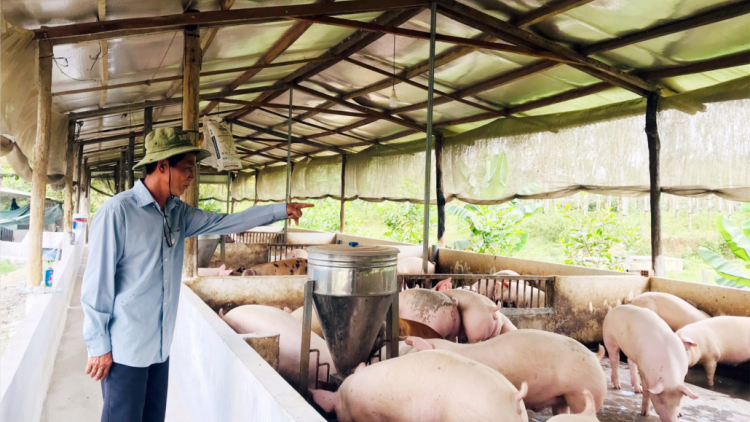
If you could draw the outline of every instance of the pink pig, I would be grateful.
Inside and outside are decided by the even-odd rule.
[[[236,332],[240,334],[255,333],[279,333],[279,374],[296,389],[298,382],[300,362],[301,337],[302,333],[301,324],[285,311],[272,307],[260,305],[243,305],[233,309],[225,315],[220,311],[219,316]],[[335,374],[336,370],[327,346],[326,342],[315,333],[311,333],[311,339],[310,348],[320,350],[320,364],[326,363],[330,364],[330,373]],[[309,386],[315,386],[316,375],[315,358],[310,358]],[[324,368],[321,369],[318,379],[322,381],[327,381]]]
[[[453,289],[442,292],[447,296],[456,302],[461,319],[461,330],[467,339],[469,343],[475,343],[495,337],[500,334],[502,326],[502,321],[500,321],[499,308],[488,298],[468,290]]]
[[[603,337],[612,368],[612,379],[615,389],[620,389],[619,376],[619,351],[622,350],[628,358],[633,386],[637,392],[643,392],[641,415],[646,417],[649,412],[649,401],[653,401],[654,407],[662,422],[676,422],[679,415],[683,394],[693,399],[699,398],[685,386],[684,379],[688,369],[687,357],[681,340],[659,316],[651,310],[631,305],[620,305],[609,311],[603,322]],[[639,381],[639,371],[642,376],[643,389]]]
[[[558,334],[540,330],[523,329],[511,332],[483,342],[474,344],[460,344],[442,340],[408,337],[405,344],[415,346],[409,353],[415,353],[433,349],[448,350],[486,365],[502,374],[514,385],[518,387],[524,382],[528,383],[528,393],[525,399],[525,403],[528,409],[539,411],[551,406],[554,414],[565,413],[570,409],[573,413],[582,413],[587,407],[584,391],[588,390],[594,396],[597,410],[602,406],[607,389],[606,379],[599,362],[604,355],[603,347],[598,355],[593,353],[577,341]]]
[[[322,331],[322,328],[318,319],[317,310],[313,307],[311,315],[311,331],[313,332],[322,338],[325,338]],[[304,307],[301,307],[293,311],[289,308],[285,306],[284,311],[288,313],[298,321],[301,323],[303,322],[303,313]]]
[[[688,324],[704,320],[710,318],[707,314],[697,309],[684,300],[672,294],[659,292],[646,292],[635,297],[629,304],[652,310],[668,324],[673,331],[676,331]]]
[[[347,377],[337,391],[312,390],[314,400],[327,412],[335,411],[339,422],[412,422],[435,421],[466,422],[488,421],[505,422],[527,422],[528,418],[523,401],[526,391],[525,382],[519,391],[501,374],[479,363],[447,351],[430,351],[387,360],[368,366],[360,365],[351,376]]]
[[[456,301],[450,298],[443,293],[428,289],[418,289],[413,289],[405,290],[399,293],[399,316],[400,318],[419,322],[428,326],[445,338],[455,341],[461,327],[460,315],[457,306]]]
[[[682,340],[687,352],[689,366],[691,367],[699,363],[703,365],[706,371],[708,385],[713,386],[717,363],[724,363],[734,365],[750,360],[750,317],[730,316],[720,316],[686,325],[675,333]]]
[[[423,274],[422,267],[422,258],[418,257],[410,257],[399,260],[397,264],[397,274],[402,275]],[[426,274],[435,274],[435,266],[433,263],[428,261],[428,269]]]
[[[585,400],[586,406],[583,412],[579,414],[567,414],[554,416],[546,422],[600,422],[596,415],[596,405],[594,397],[588,390],[584,390],[583,394]]]

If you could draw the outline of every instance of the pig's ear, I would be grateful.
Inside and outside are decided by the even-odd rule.
[[[522,384],[520,390],[514,394],[514,399],[516,403],[517,411],[518,414],[520,415],[522,412],[523,405],[521,403],[522,401],[526,396],[528,392],[528,387],[526,382],[522,382]]]
[[[683,384],[678,387],[679,391],[683,393],[685,395],[694,400],[698,399],[699,397],[692,392],[688,387]]]
[[[324,390],[315,389],[311,389],[310,392],[312,393],[313,399],[325,412],[329,413],[334,411],[338,403],[339,396],[338,392],[331,392]]]
[[[288,307],[284,307],[284,311],[289,314],[291,314],[294,312]]]
[[[434,290],[441,292],[452,289],[453,288],[452,283],[452,278],[448,278],[446,279],[441,281],[435,286]]]
[[[362,362],[354,369],[354,373],[355,373],[360,370],[366,367],[366,364],[363,362]]]
[[[408,337],[405,341],[406,344],[414,347],[418,351],[433,350],[434,346],[430,343],[423,339],[419,337]]]
[[[662,393],[664,390],[664,384],[662,379],[659,379],[655,385],[650,387],[648,390],[651,394],[657,395]]]
[[[686,336],[680,336],[680,338],[684,345],[686,350],[689,350],[690,347],[697,347],[698,345],[690,338]]]
[[[504,281],[502,282],[503,286],[504,287],[508,287],[510,286],[508,281]]]
[[[454,303],[457,307],[459,303],[459,302],[457,298],[453,297],[451,297],[451,299]]]

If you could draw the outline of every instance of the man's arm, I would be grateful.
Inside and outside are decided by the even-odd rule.
[[[111,343],[109,329],[109,323],[113,314],[115,290],[115,270],[123,252],[123,236],[125,235],[124,216],[119,205],[102,207],[96,215],[91,228],[89,240],[89,256],[81,288],[81,303],[84,314],[84,324],[83,331],[89,358],[97,357],[111,352]]]
[[[198,208],[186,205],[185,220],[185,237],[191,237],[203,234],[218,234],[223,235],[247,231],[255,227],[273,223],[276,221],[288,219],[287,207],[286,203],[252,207],[241,212],[232,214],[214,213],[202,210]]]

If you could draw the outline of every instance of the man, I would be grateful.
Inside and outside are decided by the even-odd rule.
[[[102,422],[137,421],[163,421],[165,417],[170,346],[172,342],[180,291],[185,238],[205,234],[227,234],[246,231],[254,227],[289,218],[298,222],[302,209],[313,205],[289,203],[255,207],[236,214],[215,214],[189,206],[178,199],[195,179],[196,163],[210,154],[206,151],[193,145],[186,132],[176,129],[156,129],[145,139],[146,155],[133,169],[145,167],[147,176],[137,182],[132,189],[117,195],[103,204],[97,212],[90,231],[88,262],[82,285],[81,302],[85,317],[83,331],[89,358],[85,372],[101,384],[104,402]]]

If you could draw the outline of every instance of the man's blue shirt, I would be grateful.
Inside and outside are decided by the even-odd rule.
[[[164,207],[172,232],[173,246],[169,247],[165,235],[163,213],[141,180],[132,189],[121,193],[104,203],[97,212],[90,228],[88,260],[82,283],[81,301],[84,314],[83,332],[89,356],[99,356],[111,351],[115,362],[134,367],[144,367],[167,360],[172,342],[180,291],[185,238],[205,234],[228,234],[240,232],[287,218],[286,203],[255,207],[234,214],[218,214],[204,211],[188,205],[177,199],[168,199]]]

